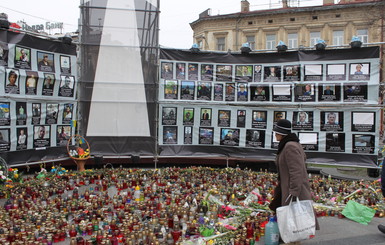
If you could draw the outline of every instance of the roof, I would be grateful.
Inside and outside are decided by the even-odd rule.
[[[323,11],[345,9],[352,8],[377,6],[378,4],[384,5],[385,1],[379,0],[374,0],[369,2],[354,2],[335,4],[315,6],[299,7],[294,7],[274,9],[263,10],[259,10],[246,12],[239,12],[230,14],[210,16],[203,17],[196,20],[190,23],[191,27],[204,21],[211,20],[229,19],[238,18],[243,18],[259,16],[280,14],[293,13],[310,12]]]

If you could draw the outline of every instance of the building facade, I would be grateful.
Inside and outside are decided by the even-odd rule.
[[[384,11],[385,1],[381,0],[341,0],[338,4],[334,4],[334,0],[324,0],[322,6],[302,7],[290,7],[288,1],[283,1],[282,8],[256,11],[250,11],[250,3],[246,0],[241,0],[241,12],[231,14],[210,16],[207,11],[201,14],[198,19],[190,24],[193,31],[194,42],[198,44],[202,50],[233,51],[239,51],[242,44],[248,42],[252,50],[257,51],[261,51],[274,50],[279,41],[284,41],[289,49],[296,49],[300,48],[313,47],[316,42],[321,39],[325,41],[329,47],[347,45],[349,44],[353,36],[358,36],[363,43],[376,43],[384,41]]]

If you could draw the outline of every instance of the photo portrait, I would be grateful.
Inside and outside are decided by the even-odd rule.
[[[239,137],[240,131],[239,129],[227,128],[222,128],[221,131],[220,141],[220,145],[235,146],[239,146]]]
[[[237,127],[242,128],[244,128],[246,124],[246,110],[237,110]]]
[[[26,127],[24,128],[18,128],[16,129],[17,137],[17,141],[16,150],[22,150],[27,149],[28,142],[27,140],[28,136],[28,132]]]
[[[25,85],[26,85],[25,89],[25,93],[28,95],[36,95],[37,93],[37,89],[38,79],[39,81],[38,73],[33,71],[26,71],[26,76]]]
[[[235,83],[226,83],[225,86],[225,101],[235,101],[235,97],[236,87]]]
[[[176,126],[164,126],[163,129],[163,144],[177,144],[177,131],[178,127]]]
[[[32,69],[31,68],[31,49],[18,46],[15,47],[15,52],[14,67],[17,68],[28,70]]]
[[[161,78],[164,79],[173,79],[173,63],[171,62],[161,62]]]
[[[56,144],[57,142],[56,146],[66,146],[68,141],[71,136],[71,126],[65,125],[57,125]]]
[[[254,84],[250,84],[250,100],[253,101],[269,101],[270,97],[269,85]]]
[[[345,133],[326,133],[326,152],[345,152]]]
[[[218,110],[218,127],[230,127],[231,113],[231,111],[229,110]]]
[[[59,111],[59,104],[53,103],[47,103],[46,106],[46,120],[45,124],[57,124],[57,122]]]
[[[33,142],[34,148],[45,147],[50,146],[50,126],[46,125],[36,125],[38,126],[34,126],[34,135]]]
[[[20,94],[19,85],[19,77],[20,79],[19,71],[14,69],[6,69],[6,80],[4,84],[5,84],[5,93],[12,94]]]
[[[198,82],[197,87],[197,100],[204,100],[209,101],[211,100],[212,92],[212,86],[211,82]]]
[[[33,125],[37,125],[40,124],[41,114],[41,103],[32,103],[32,123]]]
[[[8,64],[8,57],[9,53],[8,44],[0,41],[0,65],[3,66],[7,66]]]
[[[26,125],[27,117],[27,103],[25,102],[16,102],[16,121],[16,125]]]
[[[279,66],[265,66],[264,69],[264,81],[267,82],[281,82],[281,67]]]
[[[266,129],[267,125],[267,111],[252,110],[252,119],[251,123],[253,129],[254,128]]]
[[[321,111],[320,118],[321,116],[321,131],[343,131],[344,126],[343,113],[344,112],[330,111]]]
[[[262,65],[255,65],[254,68],[254,76],[253,81],[256,82],[261,82],[262,78]]]
[[[358,81],[366,81],[370,80],[370,63],[352,63],[350,64],[349,65],[349,80]]]
[[[311,83],[305,83],[307,84],[302,83],[300,84],[295,84],[294,90],[295,96],[295,102],[314,102],[315,100],[315,84]]]
[[[344,98],[344,102],[367,102],[368,98],[368,83],[364,82],[366,83],[354,83],[344,84],[343,89],[344,87]]]
[[[200,115],[200,125],[203,126],[211,126],[212,110],[213,109],[207,108],[201,108]]]
[[[2,152],[9,151],[10,149],[10,143],[11,145],[10,138],[10,129],[6,129],[2,128],[1,130],[0,128],[0,151]]]
[[[310,131],[314,130],[313,121],[313,111],[294,111],[293,113],[293,117],[292,124],[293,130],[310,130]]]
[[[283,67],[284,79],[284,81],[300,81],[301,77],[300,69],[300,65],[288,65]]]
[[[236,65],[235,68],[235,80],[238,82],[252,82],[253,72],[253,66],[251,65]]]
[[[50,53],[45,53],[37,51],[37,57],[38,71],[47,72],[55,72],[54,63],[54,54]]]
[[[184,129],[184,144],[192,144],[193,131],[193,127],[191,126],[185,126]]]
[[[194,108],[183,108],[183,125],[193,125],[194,123]]]
[[[223,89],[224,85],[221,83],[215,83],[214,86],[214,96],[213,100],[216,101],[223,101]]]
[[[176,63],[176,79],[182,80],[186,79],[186,64],[184,63]]]
[[[213,81],[213,65],[211,64],[201,64],[201,80],[204,81]]]
[[[59,91],[59,96],[66,97],[73,97],[74,94],[74,90],[75,80],[74,76],[70,76],[66,75],[68,76],[61,76],[61,79]]]
[[[248,99],[248,93],[247,84],[245,83],[238,83],[237,96],[237,101],[247,101]]]
[[[329,84],[319,84],[318,87],[318,100],[324,102],[331,102],[340,101],[341,99],[341,85],[339,84],[333,84],[327,83]]]
[[[265,130],[257,130],[247,129],[246,132],[246,147],[264,148],[265,146]]]
[[[70,124],[72,120],[73,116],[73,104],[71,103],[68,103],[64,104],[63,110],[62,121],[63,124]]]
[[[54,87],[56,79],[55,78],[55,74],[45,73],[44,74],[44,79],[42,91],[42,95],[47,96],[51,96],[53,95]]]
[[[274,123],[281,119],[286,119],[286,111],[274,111],[274,117],[273,121]]]
[[[188,80],[194,80],[194,81],[198,80],[198,64],[194,63],[189,63],[188,66]]]

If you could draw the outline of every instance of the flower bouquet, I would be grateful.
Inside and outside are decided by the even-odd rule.
[[[78,171],[85,171],[85,167],[84,167],[86,162],[90,157],[90,147],[88,143],[85,138],[79,135],[75,135],[69,138],[67,145],[67,151],[71,159],[73,159],[77,165],[78,169]]]

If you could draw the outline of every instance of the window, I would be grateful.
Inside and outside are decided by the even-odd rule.
[[[312,16],[313,21],[314,20],[317,20],[318,18],[318,16]]]
[[[298,34],[296,33],[289,33],[288,36],[288,47],[289,49],[298,48]]]
[[[247,42],[249,43],[251,51],[252,50],[256,49],[255,48],[255,36],[246,36]]]
[[[290,21],[295,21],[295,18],[290,18]]]
[[[225,51],[225,37],[219,37],[221,38],[217,38],[217,50],[221,51]]]
[[[366,29],[360,29],[358,30],[357,31],[357,37],[360,38],[361,42],[364,43],[368,43],[368,30]]]
[[[344,44],[344,32],[343,30],[339,30],[337,31],[333,31],[333,45],[339,45],[339,46]]]
[[[319,32],[310,32],[310,46],[314,46],[317,42],[318,41],[321,39],[321,33]]]
[[[276,43],[276,35],[274,34],[270,34],[272,35],[266,35],[266,49],[270,50],[275,49]]]
[[[273,20],[268,20],[268,23],[273,23]]]

